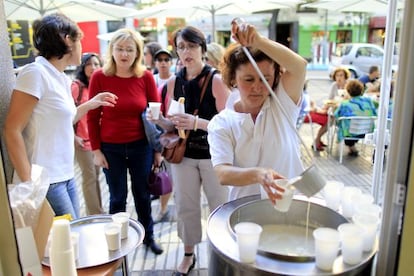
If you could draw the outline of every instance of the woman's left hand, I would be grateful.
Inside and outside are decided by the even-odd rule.
[[[170,119],[173,124],[175,125],[176,129],[187,130],[193,130],[194,128],[196,118],[195,116],[191,114],[184,113],[182,114],[176,114],[172,116],[171,117]]]
[[[90,109],[94,109],[98,107],[103,106],[114,107],[117,102],[118,96],[110,92],[101,92],[88,101],[89,105],[90,105]]]

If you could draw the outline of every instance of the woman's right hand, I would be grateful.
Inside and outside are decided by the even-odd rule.
[[[241,45],[246,46],[253,46],[253,44],[257,42],[260,38],[260,34],[259,34],[254,26],[250,24],[243,22],[244,21],[236,17],[231,23],[231,31],[233,39],[240,43]]]
[[[94,164],[97,166],[107,169],[109,168],[109,166],[106,159],[104,155],[101,151],[102,150],[95,150],[93,151],[94,159]]]

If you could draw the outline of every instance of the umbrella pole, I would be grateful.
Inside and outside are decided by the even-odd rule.
[[[215,28],[216,30],[215,23],[215,12],[214,10],[211,12],[212,16],[212,27],[211,42],[215,42],[216,31]]]

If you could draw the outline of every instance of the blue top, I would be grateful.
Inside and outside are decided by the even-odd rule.
[[[358,116],[377,116],[377,111],[374,103],[372,99],[368,97],[361,96],[357,96],[350,99],[342,101],[338,108],[335,110],[334,114],[335,118],[343,117]],[[350,120],[341,121],[341,125],[338,125],[339,128],[338,133],[338,141],[342,141],[344,137],[354,137],[349,133],[349,128]]]

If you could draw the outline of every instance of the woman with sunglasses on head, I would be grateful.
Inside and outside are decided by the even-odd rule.
[[[90,110],[101,106],[110,109],[115,107],[117,98],[114,94],[107,92],[97,94],[88,101],[76,107],[71,94],[71,79],[63,72],[68,65],[79,65],[81,61],[82,45],[81,47],[82,32],[74,22],[62,14],[52,14],[33,21],[33,36],[34,46],[39,53],[34,62],[29,64],[20,71],[17,77],[4,127],[4,135],[9,156],[15,170],[16,181],[24,182],[31,181],[31,170],[32,164],[41,165],[45,170],[49,178],[50,184],[46,197],[57,216],[70,214],[74,220],[79,217],[79,201],[74,176],[74,132],[73,125]]]
[[[175,77],[167,82],[167,96],[170,105],[171,100],[177,100],[181,97],[185,97],[185,113],[171,115],[166,118],[162,116],[155,122],[168,131],[172,131],[176,129],[189,131],[189,136],[186,143],[186,149],[183,160],[178,164],[171,164],[174,187],[174,197],[177,213],[177,234],[184,244],[184,256],[174,275],[186,275],[194,268],[196,260],[194,253],[195,246],[201,242],[202,235],[201,214],[201,187],[205,193],[211,212],[220,205],[227,201],[228,189],[220,185],[212,167],[207,139],[207,126],[212,117],[225,107],[225,103],[230,92],[215,69],[203,62],[203,57],[207,49],[205,36],[198,28],[188,26],[176,31],[173,36],[174,46],[184,67],[177,73]],[[203,85],[206,85],[205,94],[201,98],[201,94]],[[211,69],[214,74],[209,81],[208,78]],[[198,109],[197,115],[193,114]]]
[[[100,183],[99,178],[100,168],[94,164],[87,126],[87,118],[85,116],[76,123],[74,127],[75,133],[75,157],[81,171],[82,177],[82,188],[87,215],[100,214],[104,212],[102,206]],[[102,62],[97,53],[86,53],[82,55],[81,62],[76,71],[75,79],[72,83],[72,96],[77,107],[89,99],[89,81],[92,74],[95,70],[102,67]]]
[[[145,236],[143,242],[154,254],[161,254],[164,250],[154,241],[153,221],[151,210],[151,202],[149,190],[148,179],[152,165],[159,166],[161,161],[154,153],[147,140],[141,115],[146,108],[148,102],[159,102],[160,99],[152,73],[142,64],[143,54],[143,41],[134,30],[124,28],[115,32],[109,44],[105,63],[102,69],[95,71],[91,78],[90,85],[90,97],[102,91],[110,91],[118,96],[118,103],[114,109],[101,108],[88,113],[88,127],[90,139],[96,165],[103,167],[110,194],[109,214],[126,211],[126,207],[128,191],[128,173],[131,181],[131,188],[138,220],[143,226],[145,230]]]
[[[229,199],[233,200],[251,195],[266,194],[273,203],[281,197],[276,191],[282,189],[274,183],[274,179],[297,176],[303,172],[298,138],[296,132],[296,122],[300,111],[302,91],[306,73],[306,61],[301,57],[285,46],[260,35],[253,25],[246,23],[232,23],[232,36],[237,42],[228,46],[223,58],[220,68],[224,81],[228,86],[237,89],[240,97],[213,118],[208,126],[209,140],[213,166],[221,184],[231,186]],[[251,62],[245,50],[251,55],[272,91],[269,90]]]

